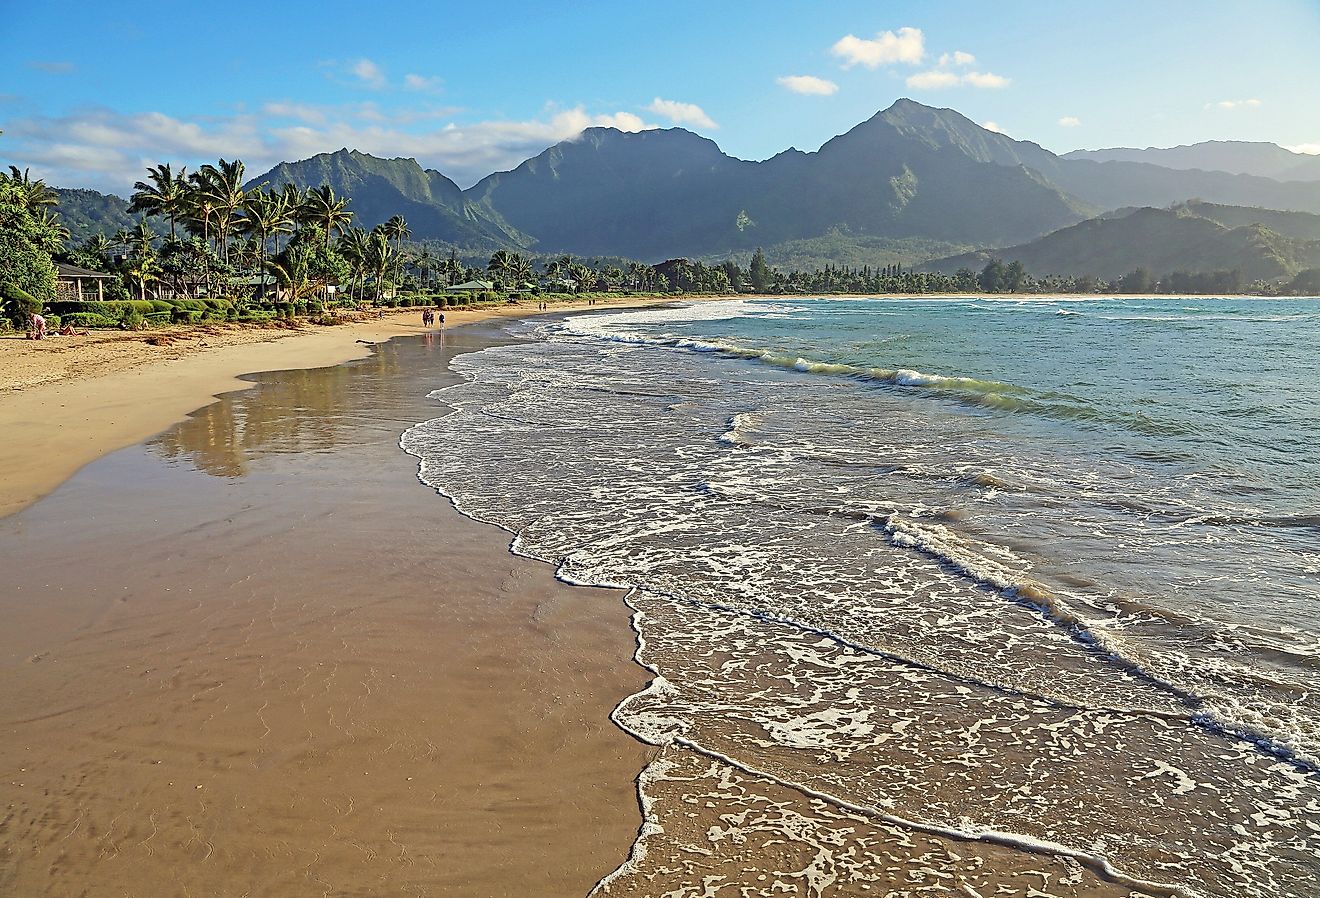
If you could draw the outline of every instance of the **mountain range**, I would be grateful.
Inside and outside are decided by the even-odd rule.
[[[857,257],[876,245],[909,263],[966,247],[1024,247],[1047,235],[1124,208],[1165,207],[1193,200],[1230,207],[1320,214],[1320,180],[1310,180],[1307,158],[1270,145],[1197,145],[1176,156],[1150,155],[1175,151],[1090,151],[1059,156],[1038,145],[985,129],[954,110],[934,108],[903,99],[810,153],[791,148],[763,161],[740,160],[723,152],[715,142],[680,128],[634,132],[595,127],[551,147],[509,171],[493,173],[465,191],[441,173],[404,158],[384,159],[347,149],[281,164],[252,179],[250,185],[330,186],[348,198],[359,223],[370,227],[397,213],[407,218],[415,240],[439,241],[473,253],[508,247],[531,252],[623,256],[651,261],[677,256],[716,258],[747,254],[760,245],[773,260],[779,248],[804,262]],[[1194,167],[1218,153],[1228,171]],[[1231,166],[1224,147],[1246,147]],[[1166,217],[1172,228],[1188,228],[1184,215]]]
[[[1079,150],[1064,154],[1062,158],[1076,160],[1082,159],[1100,162],[1115,161],[1149,163],[1172,169],[1214,171],[1253,175],[1277,180],[1320,181],[1320,156],[1298,153],[1272,143],[1237,141],[1207,141],[1200,143],[1169,148],[1115,148],[1096,150]]]
[[[1126,209],[1065,228],[1028,243],[1000,249],[975,251],[924,263],[923,269],[952,273],[963,267],[977,272],[992,258],[1020,261],[1033,275],[1089,275],[1112,281],[1141,267],[1156,278],[1177,271],[1193,272],[1238,271],[1244,283],[1287,279],[1308,268],[1320,268],[1320,215],[1288,213],[1194,202],[1171,208]]]
[[[713,256],[818,237],[841,228],[859,237],[928,240],[1001,247],[1030,240],[1117,207],[1167,205],[1195,198],[1232,205],[1320,212],[1320,182],[1286,182],[1250,174],[1169,168],[1149,162],[1060,157],[1033,143],[990,131],[954,111],[902,100],[810,153],[791,148],[764,161],[744,161],[725,154],[713,141],[680,128],[632,132],[596,127],[551,147],[510,171],[492,174],[464,192],[438,172],[426,171],[412,159],[383,160],[346,150],[281,165],[252,183],[330,184],[352,199],[361,219],[369,225],[396,208],[409,218],[415,237],[474,247],[513,246],[531,251],[621,255],[651,260],[674,256]]]

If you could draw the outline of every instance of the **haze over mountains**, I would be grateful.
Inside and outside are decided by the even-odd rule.
[[[1022,245],[963,254],[925,263],[923,269],[952,273],[963,267],[978,272],[991,258],[1020,261],[1034,276],[1089,274],[1112,282],[1139,268],[1156,277],[1176,272],[1238,271],[1244,284],[1259,280],[1273,281],[1290,278],[1305,269],[1320,268],[1320,216],[1199,203],[1191,203],[1170,209],[1150,208],[1129,209],[1088,220]],[[1259,221],[1264,217],[1272,227]]]
[[[408,219],[415,239],[442,241],[475,253],[506,247],[535,252],[625,256],[650,261],[677,256],[720,257],[764,247],[773,260],[775,246],[808,245],[828,235],[830,246],[881,241],[927,258],[940,247],[1025,247],[1042,237],[1124,207],[1165,207],[1195,199],[1228,207],[1320,213],[1320,158],[1301,156],[1270,144],[1213,143],[1165,150],[1081,151],[1064,156],[983,128],[957,112],[901,100],[811,153],[790,148],[764,161],[743,161],[725,154],[714,141],[680,128],[629,132],[597,127],[553,146],[510,171],[493,173],[465,191],[440,172],[425,170],[413,159],[383,159],[347,149],[277,166],[251,180],[252,185],[330,186],[350,199],[359,223],[370,227],[397,213]],[[1148,240],[1167,227],[1173,245],[1199,220],[1227,227],[1186,211],[1180,215],[1110,218],[1083,231],[1093,239],[1145,221]],[[1272,229],[1263,211],[1251,222],[1238,220],[1228,230],[1256,223]],[[1307,252],[1285,251],[1289,267]]]
[[[1313,181],[1320,180],[1320,156],[1297,153],[1272,143],[1237,141],[1208,141],[1196,144],[1166,148],[1116,148],[1096,150],[1079,150],[1064,154],[1062,158],[1076,160],[1142,162],[1174,169],[1195,169],[1252,175],[1279,180]]]

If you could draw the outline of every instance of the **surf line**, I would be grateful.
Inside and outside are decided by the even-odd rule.
[[[645,744],[657,746],[661,751],[637,777],[638,798],[643,814],[643,821],[633,847],[624,863],[601,879],[589,895],[607,892],[612,882],[636,868],[646,856],[645,839],[662,831],[653,812],[654,800],[645,793],[645,786],[659,778],[664,770],[652,770],[659,764],[669,764],[664,755],[667,746],[676,745],[708,759],[723,763],[748,775],[766,780],[803,795],[823,801],[843,810],[891,825],[966,842],[980,842],[1002,846],[1038,855],[1068,857],[1105,879],[1168,898],[1201,898],[1200,894],[1174,885],[1147,880],[1124,873],[1113,866],[1107,858],[1024,835],[992,830],[969,832],[937,824],[911,820],[874,807],[858,804],[799,783],[791,782],[702,745],[687,737],[671,733],[661,741],[649,739],[622,720],[625,706],[636,699],[672,688],[656,666],[645,660],[646,641],[640,624],[646,613],[634,603],[633,596],[641,590],[634,586],[624,595],[624,602],[633,612],[630,619],[636,642],[633,661],[653,675],[653,680],[642,690],[623,699],[610,714],[611,721],[622,730]],[[847,646],[847,642],[835,634],[809,627],[801,627]],[[720,609],[734,614],[748,614],[737,609]],[[885,653],[859,648],[863,652],[880,655]],[[679,599],[686,604],[712,606]],[[782,621],[787,625],[802,626],[790,621]],[[767,616],[751,615],[763,619],[775,620]]]
[[[751,777],[767,781],[807,797],[822,801],[844,811],[888,825],[963,842],[977,842],[1005,847],[1038,856],[1070,858],[1104,880],[1166,898],[1200,898],[1200,894],[1176,885],[1148,880],[1122,872],[1105,857],[1025,835],[994,830],[968,831],[935,823],[912,820],[871,806],[859,804],[800,783],[793,782],[707,747],[685,736],[671,733],[666,741],[654,742],[629,727],[619,716],[620,709],[631,700],[668,687],[668,682],[658,674],[647,688],[623,700],[611,715],[611,720],[625,732],[644,743],[656,746],[661,750],[637,777],[638,800],[643,813],[643,822],[627,859],[598,882],[589,895],[607,892],[615,880],[639,868],[647,853],[645,840],[663,831],[654,812],[655,799],[646,793],[646,786],[660,779],[670,764],[665,753],[675,746],[733,768]]]

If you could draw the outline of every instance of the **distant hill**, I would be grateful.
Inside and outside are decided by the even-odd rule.
[[[59,199],[58,214],[71,233],[70,245],[80,244],[94,234],[111,236],[120,230],[135,227],[138,217],[128,213],[129,202],[118,196],[87,189],[71,188],[54,188]]]
[[[1169,148],[1117,148],[1094,150],[1079,150],[1064,154],[1062,158],[1074,160],[1082,159],[1099,162],[1113,161],[1147,163],[1167,168],[1183,170],[1194,169],[1242,174],[1287,181],[1320,181],[1320,156],[1296,153],[1272,143],[1237,141],[1208,141]]]
[[[370,228],[395,215],[402,215],[408,222],[414,238],[440,240],[460,247],[478,249],[520,244],[526,240],[521,235],[503,232],[472,211],[462,192],[454,182],[437,171],[424,169],[412,158],[384,159],[353,150],[342,149],[296,162],[285,162],[250,180],[246,186],[279,187],[289,182],[303,189],[329,184],[339,196],[346,197],[359,225]]]
[[[1032,275],[1090,275],[1113,281],[1140,267],[1157,276],[1176,271],[1199,273],[1237,269],[1245,281],[1288,279],[1304,269],[1320,266],[1320,240],[1308,240],[1282,235],[1257,222],[1231,228],[1185,209],[1140,208],[1123,217],[1100,217],[1060,230],[1032,242],[1002,249],[976,251],[925,263],[924,269],[951,273],[963,267],[978,270],[992,258],[1021,262]]]
[[[1230,229],[1253,224],[1260,224],[1281,235],[1306,240],[1320,240],[1320,215],[1308,213],[1246,207],[1220,205],[1196,201],[1191,201],[1181,206],[1187,213],[1214,221]]]

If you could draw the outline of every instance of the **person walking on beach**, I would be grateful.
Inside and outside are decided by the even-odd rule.
[[[34,312],[31,315],[32,339],[39,340],[44,339],[47,335],[47,328],[46,319],[38,313]]]
[[[442,330],[445,325],[445,317],[444,313],[439,313],[439,325]]]

